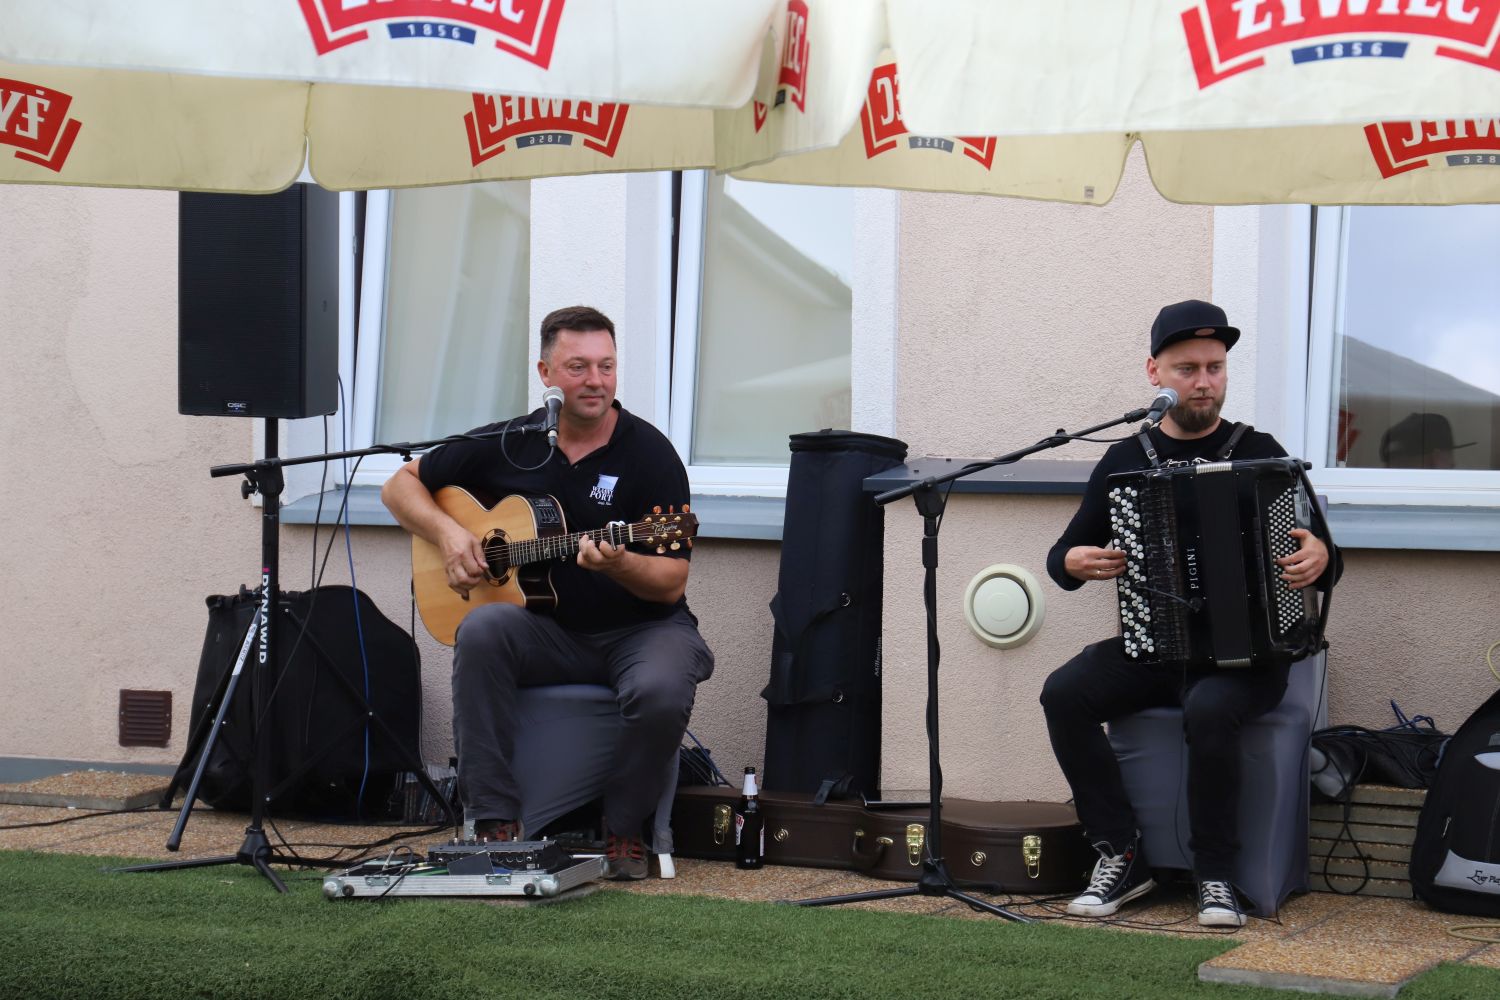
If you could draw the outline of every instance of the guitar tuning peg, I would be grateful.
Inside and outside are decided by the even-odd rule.
[[[693,542],[691,539],[687,539],[684,543],[690,550],[693,546]]]
[[[664,554],[665,550],[664,546],[658,545],[655,550],[657,554]]]
[[[668,505],[668,514],[674,513],[675,507],[672,505]]]
[[[669,548],[673,551],[677,551],[681,549],[681,543],[675,541],[670,544]]]
[[[688,513],[690,510],[690,506],[687,504],[682,504],[682,513]]]
[[[662,509],[659,504],[655,506],[653,506],[652,511],[653,513],[658,515],[662,513]]]

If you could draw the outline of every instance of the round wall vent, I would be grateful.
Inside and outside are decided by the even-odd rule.
[[[996,564],[983,569],[969,582],[964,599],[964,613],[969,626],[982,641],[997,648],[1011,648],[1025,643],[1039,630],[1044,617],[1044,597],[1036,578],[1022,567],[1010,564]]]

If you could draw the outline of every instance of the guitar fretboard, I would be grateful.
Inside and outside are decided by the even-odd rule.
[[[637,542],[669,542],[680,534],[681,526],[671,521],[661,522],[644,520],[632,524],[616,523],[595,530],[509,542],[494,542],[485,546],[486,559],[493,566],[514,567],[551,560],[570,558],[578,553],[582,537],[588,537],[597,544],[605,540],[615,546]]]

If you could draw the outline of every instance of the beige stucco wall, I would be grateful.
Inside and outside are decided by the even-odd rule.
[[[0,478],[0,615],[0,756],[170,764],[182,753],[205,616],[203,597],[255,582],[259,553],[259,511],[239,496],[239,480],[209,478],[208,466],[251,457],[253,422],[176,414],[176,197],[171,194],[0,186],[0,430],[7,460]],[[930,195],[901,195],[895,433],[918,455],[985,456],[1032,441],[1061,425],[1076,428],[1143,403],[1145,331],[1160,303],[1189,295],[1211,296],[1213,210],[1167,205],[1148,187],[1137,161],[1113,204],[1097,209]],[[1073,510],[1073,498],[956,495],[944,522],[939,569],[944,763],[951,794],[1064,798],[1035,700],[1046,673],[1086,642],[1115,628],[1110,594],[1102,587],[1066,595],[1045,579],[1044,554]],[[1333,721],[1386,724],[1389,698],[1454,728],[1494,685],[1483,663],[1500,597],[1494,553],[1352,552],[1331,620]],[[700,539],[688,594],[718,659],[716,674],[700,691],[693,726],[729,772],[761,759],[772,630],[766,604],[775,592],[779,545]],[[888,509],[886,536],[884,769],[887,788],[925,787],[925,650],[920,602],[919,519],[907,501]],[[964,627],[959,600],[971,575],[993,562],[1017,562],[1042,579],[1048,605],[1046,624],[1030,645],[1003,653],[982,645]],[[407,540],[398,529],[369,527],[353,531],[358,583],[394,621],[409,623]],[[117,746],[117,691],[127,687],[174,691],[174,736],[165,750]],[[417,628],[423,656],[424,758],[441,762],[449,754],[448,654]],[[286,526],[282,554],[285,587],[306,587],[312,529]],[[326,582],[347,582],[345,559],[335,551]],[[1099,446],[1075,445],[1055,457],[1093,458]],[[1243,343],[1231,360],[1242,365],[1252,356]]]
[[[176,194],[0,186],[0,423],[5,461],[0,478],[0,610],[0,755],[99,761],[163,761],[177,752],[117,746],[118,689],[173,689],[174,748],[181,748],[205,620],[204,597],[252,580],[258,566],[258,522],[239,497],[237,481],[209,478],[209,465],[248,457],[251,430],[247,422],[182,416],[176,414]]]
[[[901,209],[896,431],[915,455],[990,456],[1030,444],[1060,426],[1076,430],[1144,404],[1152,393],[1143,373],[1150,323],[1161,304],[1188,297],[1212,298],[1213,209],[1169,204],[1154,192],[1136,156],[1114,201],[1103,209],[922,194],[904,194]],[[1066,594],[1046,577],[1045,556],[1076,508],[1077,498],[955,494],[941,526],[939,581],[941,742],[946,793],[967,797],[1065,799],[1069,793],[1052,758],[1037,698],[1046,675],[1085,644],[1115,632],[1114,589],[1094,586]],[[1380,727],[1392,723],[1391,698],[1408,713],[1426,712],[1451,732],[1494,687],[1483,653],[1497,638],[1494,611],[1500,604],[1494,553],[1349,552],[1345,580],[1336,592],[1330,627],[1330,720]],[[927,788],[925,629],[921,604],[920,519],[909,500],[888,510],[885,547],[883,782],[888,789]],[[964,623],[963,592],[973,575],[994,563],[1018,563],[1041,581],[1046,605],[1045,624],[1030,644],[998,652],[978,640]],[[1235,394],[1254,367],[1255,344],[1247,339],[1231,353],[1228,415],[1249,419],[1250,401]],[[1104,446],[1073,443],[1045,458],[1094,459]]]

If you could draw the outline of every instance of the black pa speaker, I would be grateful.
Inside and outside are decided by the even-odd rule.
[[[296,418],[334,413],[337,408],[338,317],[338,195],[313,185],[299,183],[273,196],[182,192],[179,204],[179,413],[191,415]]]

